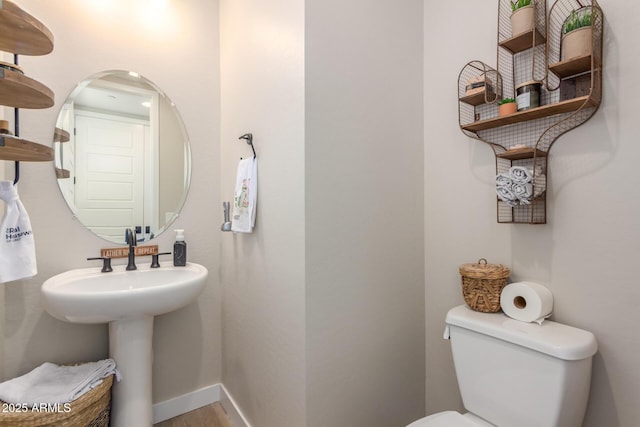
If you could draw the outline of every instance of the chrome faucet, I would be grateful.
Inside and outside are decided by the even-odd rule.
[[[137,268],[135,264],[135,248],[137,245],[137,238],[136,233],[134,228],[126,229],[125,234],[125,240],[129,247],[128,258],[128,262],[126,270],[136,270]]]

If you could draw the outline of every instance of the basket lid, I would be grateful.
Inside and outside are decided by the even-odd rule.
[[[489,264],[485,258],[481,258],[477,263],[472,263],[462,264],[459,268],[460,274],[467,277],[486,279],[503,279],[508,277],[510,273],[509,268],[501,264]]]

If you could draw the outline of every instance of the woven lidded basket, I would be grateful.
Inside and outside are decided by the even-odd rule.
[[[489,264],[486,259],[482,258],[476,263],[470,263],[461,265],[459,269],[462,279],[462,291],[465,302],[472,310],[489,313],[500,311],[500,296],[502,289],[506,286],[510,271],[507,267],[501,264]]]
[[[32,405],[28,405],[27,410],[18,412],[14,411],[0,413],[0,427],[109,427],[110,419],[111,389],[113,381],[113,374],[106,378],[95,388],[68,404],[60,404],[58,409],[52,407],[42,410],[31,410]],[[0,402],[4,406],[4,402]]]

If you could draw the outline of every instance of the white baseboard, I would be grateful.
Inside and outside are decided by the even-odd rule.
[[[155,424],[202,407],[215,402],[220,401],[221,385],[215,384],[168,400],[154,404],[153,407],[153,423]]]
[[[220,401],[234,427],[251,427],[233,399],[221,383],[208,386],[200,389],[153,405],[153,423],[155,424],[191,411],[210,404]]]
[[[226,411],[229,418],[231,422],[234,427],[252,427],[248,421],[242,413],[234,400],[223,385],[219,384],[221,388],[221,401],[222,405]]]

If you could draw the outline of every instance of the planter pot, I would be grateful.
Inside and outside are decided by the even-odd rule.
[[[516,112],[517,112],[517,105],[515,102],[512,102],[508,103],[502,104],[498,106],[498,114],[500,117],[512,114]]]
[[[590,55],[592,51],[592,41],[593,39],[591,26],[579,28],[568,33],[563,36],[561,48],[562,52],[562,61],[578,57]]]
[[[516,10],[511,14],[511,18],[512,37],[531,31],[535,28],[535,9],[533,4],[528,6],[523,7]]]

